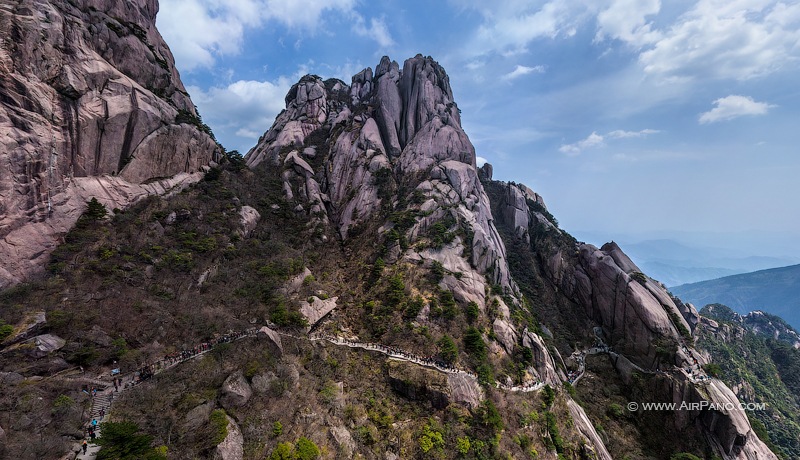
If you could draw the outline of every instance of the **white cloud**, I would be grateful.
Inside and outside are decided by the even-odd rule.
[[[651,134],[659,133],[661,131],[650,129],[646,129],[639,131],[633,131],[615,130],[603,135],[592,132],[587,138],[572,144],[567,144],[560,146],[559,151],[569,156],[578,156],[582,151],[593,148],[604,146],[607,139],[616,139],[641,138]]]
[[[550,1],[536,8],[528,1],[514,0],[497,3],[473,2],[466,7],[478,10],[484,18],[483,24],[479,27],[471,44],[465,48],[473,55],[479,55],[496,52],[507,57],[526,52],[528,44],[534,39],[541,38],[572,37],[576,32],[577,26],[584,21],[587,7],[580,2],[572,2]]]
[[[489,161],[487,159],[480,156],[476,156],[476,163],[477,167],[481,167]]]
[[[392,47],[395,43],[391,36],[388,27],[385,22],[384,18],[379,19],[373,18],[370,19],[370,26],[366,27],[364,18],[356,14],[355,17],[355,22],[353,26],[353,31],[358,35],[369,38],[374,39],[383,50]]]
[[[632,131],[616,130],[609,132],[606,136],[610,138],[618,139],[627,138],[639,138],[644,137],[651,134],[655,134],[661,132],[658,130],[649,129],[645,129],[640,131]]]
[[[751,97],[736,95],[732,95],[718,99],[713,102],[716,107],[711,110],[700,115],[699,120],[701,124],[711,123],[728,120],[742,116],[749,115],[763,115],[767,113],[769,109],[776,106],[767,103],[754,101]]]
[[[157,21],[159,30],[169,45],[181,70],[190,71],[199,67],[212,67],[218,55],[236,55],[241,51],[242,41],[245,29],[261,27],[268,21],[278,22],[289,28],[301,28],[312,32],[319,27],[322,14],[325,10],[351,11],[356,0],[161,0]]]
[[[652,24],[646,21],[646,17],[656,15],[660,10],[660,0],[614,0],[608,8],[598,13],[597,18],[598,28],[595,40],[600,41],[607,37],[620,40],[639,47],[645,44],[654,42],[660,38],[660,33],[652,28]]]
[[[511,72],[502,76],[501,79],[508,81],[519,77],[525,75],[532,73],[544,73],[545,69],[543,66],[539,66],[529,67],[521,65],[517,65],[515,69]]]
[[[559,149],[559,151],[569,156],[578,156],[583,150],[604,145],[604,137],[593,131],[586,139],[576,142],[577,143],[562,145]]]
[[[800,51],[800,4],[789,5],[762,0],[700,0],[693,8],[682,15],[651,47],[640,54],[639,60],[647,73],[671,79],[686,79],[700,76],[704,77],[743,80],[771,73],[792,62],[796,62]]]
[[[187,87],[205,122],[213,127],[218,138],[225,142],[227,148],[242,148],[241,145],[253,145],[255,140],[269,128],[280,111],[285,108],[285,97],[294,80],[284,77],[272,82],[264,81],[240,80],[223,87],[212,87],[206,91],[194,86]]]

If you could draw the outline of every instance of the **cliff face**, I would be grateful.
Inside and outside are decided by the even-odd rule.
[[[58,237],[71,227],[83,210],[84,202],[94,196],[111,208],[122,208],[148,193],[162,193],[200,176],[191,176],[213,160],[219,149],[214,140],[199,128],[201,123],[175,69],[173,57],[154,25],[159,3],[155,0],[118,2],[98,0],[60,1],[22,0],[0,4],[0,133],[0,257],[4,262],[0,274],[0,288],[20,281],[41,268]],[[143,183],[178,175],[148,186]]]
[[[755,433],[744,411],[739,408],[740,400],[722,381],[712,378],[698,381],[684,371],[710,362],[707,354],[698,352],[694,345],[700,323],[705,320],[691,304],[685,304],[668,293],[663,285],[646,276],[614,242],[608,243],[599,248],[567,238],[547,210],[541,197],[524,185],[501,183],[502,192],[496,208],[505,227],[528,246],[539,262],[543,276],[559,291],[576,305],[595,327],[594,334],[601,336],[614,351],[616,371],[628,381],[635,370],[643,374],[655,374],[653,395],[659,400],[696,408],[709,406],[713,409],[677,410],[670,423],[676,431],[700,427],[715,448],[725,459],[777,458]],[[565,312],[565,316],[579,312]],[[562,244],[552,244],[559,239]]]
[[[418,56],[406,61],[401,72],[398,64],[384,57],[373,75],[371,68],[354,75],[351,86],[337,80],[322,81],[319,77],[307,76],[292,88],[286,99],[287,108],[246,157],[249,167],[264,163],[281,170],[285,198],[297,205],[296,211],[310,215],[317,226],[331,225],[344,240],[362,223],[378,218],[384,222],[381,233],[395,231],[397,242],[388,249],[387,261],[414,260],[426,265],[439,262],[450,272],[462,272],[460,280],[448,275],[443,281],[459,300],[486,303],[485,291],[489,283],[500,284],[512,297],[517,290],[509,274],[504,245],[495,228],[487,197],[477,175],[474,149],[463,130],[446,73],[434,60]],[[439,232],[438,239],[425,247],[409,244],[422,239],[433,232]],[[379,214],[389,208],[398,212]]]

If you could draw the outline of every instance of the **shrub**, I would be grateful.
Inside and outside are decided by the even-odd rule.
[[[465,314],[467,321],[471,324],[475,322],[479,317],[480,311],[478,304],[471,300],[467,305],[465,310]]]
[[[416,318],[424,306],[424,300],[419,296],[415,296],[411,301],[407,302],[403,315],[405,318],[410,319]]]
[[[458,354],[458,349],[454,341],[448,335],[444,335],[437,343],[439,350],[439,354],[444,361],[451,364],[455,362],[457,358]]]
[[[273,437],[277,437],[281,435],[283,431],[283,426],[281,422],[276,420],[273,424],[272,433]]]
[[[213,446],[219,445],[220,443],[224,441],[228,434],[228,420],[225,411],[221,409],[216,409],[211,413],[209,418],[212,426],[212,437],[211,442]]]
[[[623,417],[624,415],[623,407],[619,404],[615,403],[611,403],[607,410],[607,413],[611,416],[618,419]]]
[[[476,410],[474,421],[477,425],[486,429],[493,435],[503,431],[503,424],[502,419],[495,405],[490,399],[486,399]]]
[[[438,261],[433,261],[431,268],[431,273],[432,281],[436,284],[442,281],[445,274],[445,270],[443,265]]]
[[[457,438],[456,443],[456,449],[459,454],[465,455],[469,452],[471,445],[469,437],[461,437]]]
[[[161,449],[151,448],[152,436],[139,433],[139,427],[133,422],[125,421],[121,422],[108,422],[101,424],[101,436],[96,442],[102,447],[97,456],[97,460],[166,460],[166,456]]]
[[[709,363],[702,366],[703,370],[708,374],[714,377],[719,377],[721,374],[722,370],[720,366],[718,364],[714,363]]]
[[[14,327],[8,324],[7,324],[2,320],[0,320],[0,342],[1,342],[7,338],[13,333],[14,329]]]
[[[471,355],[480,360],[484,360],[486,357],[486,346],[480,332],[477,328],[471,326],[467,330],[463,338],[464,346],[465,350]]]
[[[444,441],[442,433],[435,424],[435,423],[431,421],[424,426],[418,440],[419,445],[423,453],[428,453],[432,448],[442,449],[444,446]]]
[[[279,443],[271,453],[268,458],[270,460],[295,460],[292,443],[285,442],[283,443]]]
[[[543,405],[545,409],[551,407],[555,399],[555,392],[553,388],[548,384],[543,389],[542,397]]]
[[[320,455],[320,451],[316,444],[312,442],[312,441],[305,437],[300,437],[295,445],[295,458],[298,460],[311,460],[315,459]]]
[[[66,412],[74,406],[75,402],[72,398],[66,395],[62,394],[55,398],[53,402],[52,412],[56,414],[62,414]]]

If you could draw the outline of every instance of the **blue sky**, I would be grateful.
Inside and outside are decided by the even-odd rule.
[[[495,179],[521,181],[541,194],[564,228],[576,234],[629,235],[633,238],[692,234],[717,235],[719,246],[739,244],[743,235],[780,241],[773,252],[800,254],[800,244],[785,243],[800,235],[800,87],[797,83],[800,60],[800,3],[757,0],[660,1],[654,0],[561,1],[263,0],[162,0],[157,25],[175,55],[181,76],[203,117],[226,148],[246,152],[271,125],[290,86],[306,73],[345,80],[386,55],[400,62],[419,53],[436,58],[448,72],[465,129],[480,156],[494,165]]]

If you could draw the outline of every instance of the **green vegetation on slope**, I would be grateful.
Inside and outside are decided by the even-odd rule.
[[[719,322],[719,329],[714,331],[706,327],[700,330],[698,346],[710,352],[713,360],[719,369],[719,377],[731,387],[738,390],[737,396],[744,402],[766,403],[766,411],[754,411],[749,414],[753,427],[772,450],[788,458],[800,458],[800,355],[800,351],[788,344],[756,333],[731,320],[736,315],[725,306],[717,304],[703,308],[700,313]]]

